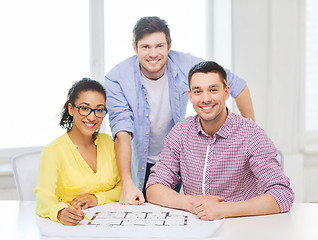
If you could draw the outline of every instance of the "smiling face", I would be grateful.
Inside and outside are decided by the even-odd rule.
[[[74,135],[81,137],[91,137],[99,128],[103,122],[103,118],[97,118],[93,111],[87,116],[83,116],[79,114],[79,109],[73,106],[70,102],[68,106],[69,113],[73,118],[72,129],[68,132]],[[84,91],[80,92],[77,98],[74,103],[76,105],[79,107],[88,107],[94,109],[105,109],[105,97],[100,92],[94,91],[88,90],[90,91]]]
[[[188,93],[190,101],[193,105],[194,109],[197,113],[199,115],[203,130],[208,134],[212,133],[213,134],[222,126],[226,119],[227,115],[226,106],[225,101],[229,98],[230,90],[228,86],[224,87],[224,79],[217,73],[212,72],[208,73],[204,73],[198,72],[199,73],[194,73],[191,79],[191,84],[190,89]]]
[[[168,59],[168,54],[170,50],[171,45],[168,46],[165,34],[162,32],[157,32],[148,34],[138,41],[137,44],[133,43],[134,50],[138,58],[140,64],[140,68],[143,74],[149,79],[156,80],[163,76],[166,67],[166,63]]]

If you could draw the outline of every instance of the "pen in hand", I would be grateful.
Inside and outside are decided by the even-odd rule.
[[[68,206],[76,210],[75,208],[61,198],[59,196],[59,200],[64,203]],[[93,221],[84,215],[85,216],[82,216],[90,222],[91,222]]]

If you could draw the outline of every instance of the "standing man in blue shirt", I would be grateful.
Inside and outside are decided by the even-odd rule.
[[[204,60],[191,55],[171,50],[171,40],[169,27],[165,21],[157,17],[144,17],[137,21],[133,31],[134,38],[133,47],[136,54],[115,66],[105,77],[105,85],[107,97],[106,101],[112,133],[115,140],[115,146],[117,157],[117,161],[122,183],[122,191],[120,200],[121,204],[142,204],[145,200],[145,187],[151,167],[158,161],[159,155],[163,148],[164,140],[170,130],[177,122],[185,117],[188,98],[188,83],[187,76],[190,69],[196,64]],[[242,116],[254,119],[254,113],[249,91],[244,80],[227,70],[227,82],[231,90],[231,94],[234,98]]]

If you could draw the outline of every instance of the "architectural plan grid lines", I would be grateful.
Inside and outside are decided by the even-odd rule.
[[[88,225],[103,226],[113,227],[114,226],[186,226],[188,222],[188,216],[183,214],[173,214],[168,211],[160,212],[153,212],[149,211],[135,212],[123,211],[125,212],[96,212],[92,218],[92,222],[89,222]]]

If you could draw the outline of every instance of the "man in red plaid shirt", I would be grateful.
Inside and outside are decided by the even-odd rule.
[[[152,169],[147,185],[147,198],[150,202],[168,207],[186,210],[196,215],[203,220],[211,220],[229,217],[270,214],[289,211],[294,201],[294,194],[290,186],[290,182],[276,159],[277,150],[272,142],[263,130],[251,120],[230,112],[227,108],[225,102],[229,98],[230,90],[226,82],[226,73],[222,67],[214,62],[203,62],[194,66],[189,73],[189,90],[188,95],[197,115],[193,117],[189,117],[177,123],[170,132],[165,140],[165,145],[158,162]],[[179,180],[179,169],[182,177],[184,195],[172,190]]]

